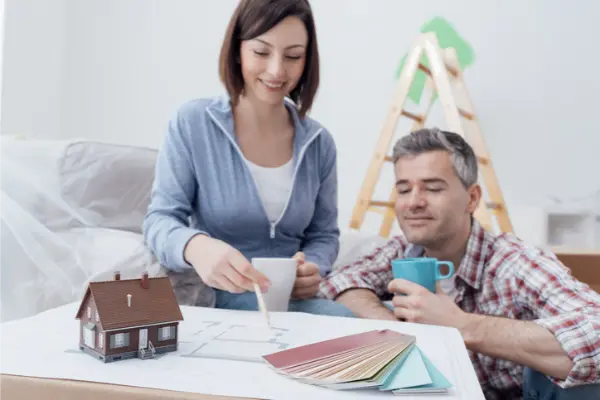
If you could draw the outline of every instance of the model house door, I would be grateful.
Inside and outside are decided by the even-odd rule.
[[[139,329],[139,348],[141,349],[143,349],[147,348],[148,344],[148,329],[143,328],[145,329]]]
[[[91,329],[86,327],[85,329],[84,327],[84,344],[90,348],[95,348],[95,331]]]

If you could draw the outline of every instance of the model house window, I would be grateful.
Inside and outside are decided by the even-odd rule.
[[[89,305],[87,308],[87,315],[88,319],[91,319],[91,308]]]
[[[110,348],[116,348],[125,347],[129,346],[129,333],[119,333],[112,335],[110,338]]]
[[[168,340],[176,338],[175,337],[175,327],[173,326],[165,326],[167,327],[163,327],[159,328],[158,336],[160,341]]]
[[[100,332],[98,335],[98,346],[99,348],[103,348],[104,346],[104,333]]]
[[[99,314],[97,310],[95,313],[95,318],[96,322],[99,322],[100,321],[99,316]]]

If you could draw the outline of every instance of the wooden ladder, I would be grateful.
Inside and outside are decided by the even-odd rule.
[[[389,237],[396,217],[394,209],[397,193],[393,188],[387,201],[373,200],[374,191],[379,179],[382,168],[385,162],[393,163],[392,158],[388,153],[399,118],[404,117],[413,120],[412,131],[423,128],[437,95],[447,124],[447,129],[463,136],[473,148],[478,159],[480,178],[484,195],[474,215],[486,230],[495,232],[492,216],[496,218],[497,227],[503,232],[512,232],[513,229],[501,190],[475,114],[474,108],[467,92],[456,52],[453,48],[441,49],[434,33],[423,33],[417,39],[411,48],[399,77],[394,98],[386,118],[356,204],[349,225],[351,229],[360,230],[368,210],[384,215],[379,235],[383,237]],[[421,114],[405,111],[404,106],[417,70],[423,71],[427,75],[426,86],[434,89],[425,111]],[[424,54],[429,60],[429,68],[420,62]],[[460,108],[453,93],[453,86],[458,98],[462,100]],[[486,192],[489,199],[485,199]]]

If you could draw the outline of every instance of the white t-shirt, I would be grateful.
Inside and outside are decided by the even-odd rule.
[[[292,184],[293,174],[293,157],[287,163],[279,167],[270,168],[257,165],[247,160],[246,161],[250,168],[254,177],[264,207],[270,221],[275,222],[280,216],[287,201]]]
[[[458,294],[458,290],[456,289],[455,282],[456,272],[453,276],[447,279],[443,279],[439,281],[440,283],[441,288],[445,294],[452,298],[455,301]]]

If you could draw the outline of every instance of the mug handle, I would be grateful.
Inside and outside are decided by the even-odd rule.
[[[448,261],[437,261],[436,278],[436,280],[446,279],[451,277],[454,273],[454,266],[452,262]],[[447,265],[449,269],[448,273],[446,275],[442,275],[440,271],[440,265]]]

